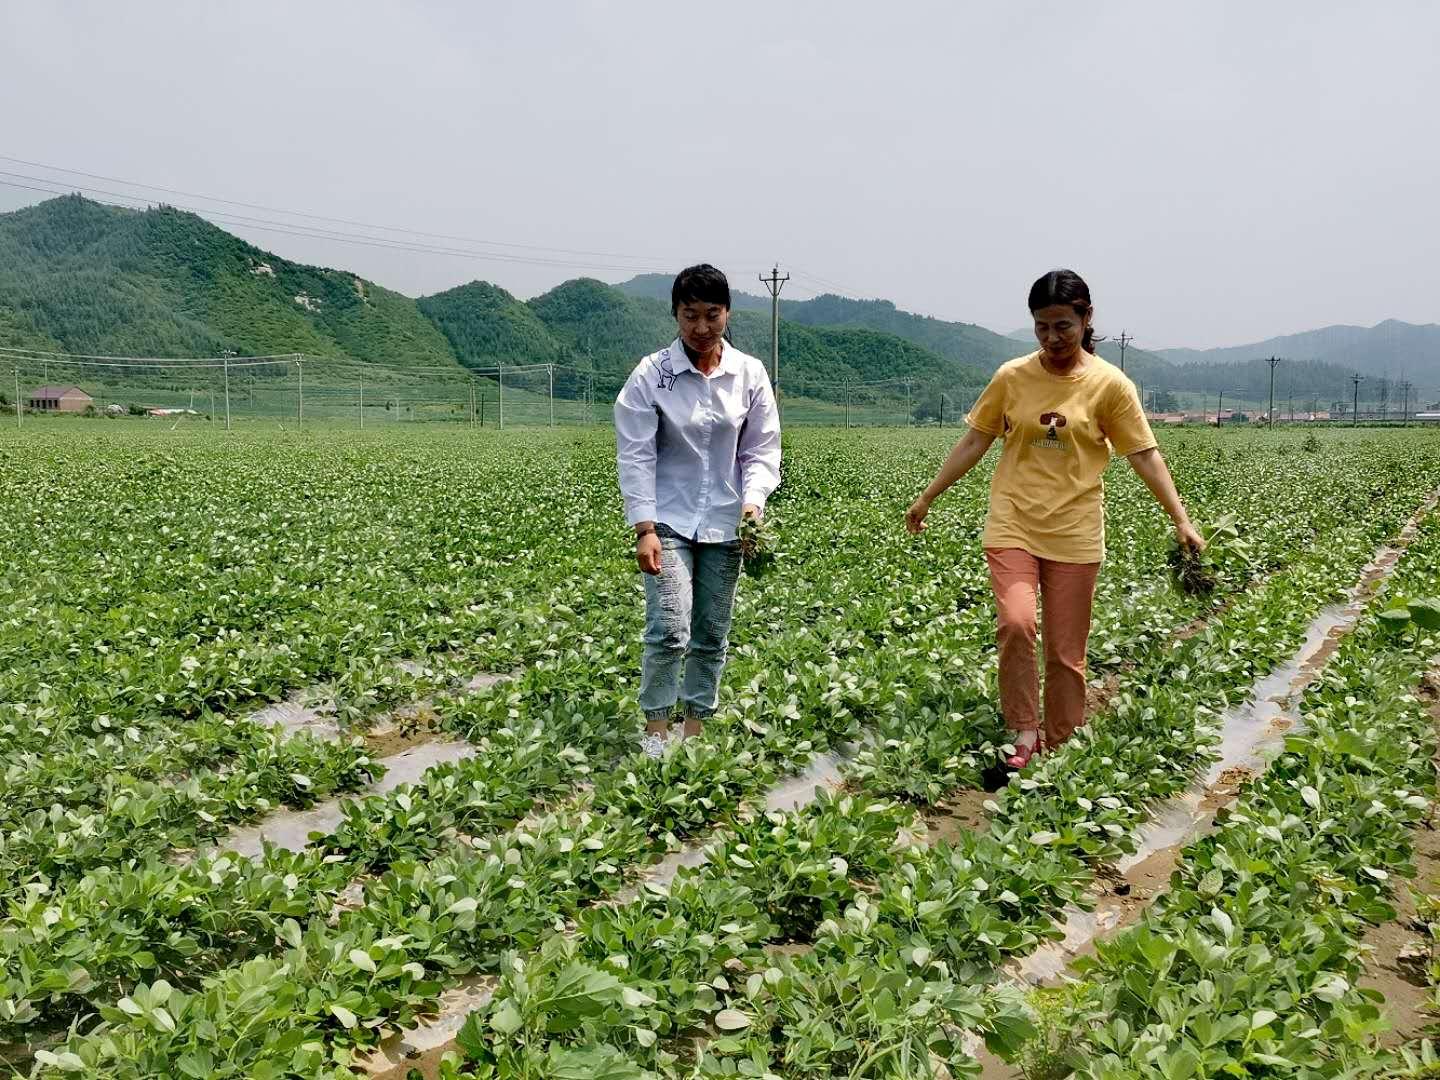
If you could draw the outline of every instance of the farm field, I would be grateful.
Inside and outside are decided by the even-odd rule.
[[[1166,433],[1164,450],[1197,523],[1234,522],[1209,596],[1176,591],[1167,568],[1168,522],[1123,463],[1108,476],[1108,543],[1091,642],[1092,726],[999,790],[993,611],[979,536],[986,505],[981,476],[938,501],[925,537],[906,537],[899,519],[948,448],[955,432],[809,429],[786,435],[785,482],[770,504],[783,554],[773,573],[742,583],[720,713],[704,735],[653,761],[638,753],[641,585],[620,511],[611,437],[605,431],[342,430],[219,432],[55,421],[0,433],[0,1051],[18,1075],[107,1077],[575,1077],[844,1077],[1045,1076],[1130,1077],[1381,1075],[1410,1066],[1376,1041],[1386,1004],[1361,985],[1366,925],[1387,922],[1414,869],[1411,845],[1435,792],[1433,720],[1420,688],[1440,641],[1440,520],[1421,512],[1440,485],[1440,438],[1414,431]],[[1356,586],[1379,549],[1403,535],[1405,550],[1319,657],[1272,764],[1237,785],[1217,827],[1187,841],[1144,910],[1076,962],[1066,992],[1030,991],[1014,965],[1061,940],[1067,911],[1093,908],[1145,844],[1147,823],[1223,757],[1225,720],[1303,645],[1313,620]],[[306,841],[239,845],[279,818],[327,822]],[[469,1003],[431,1055],[415,1049],[458,1000]],[[438,762],[412,776],[407,761],[439,748]]]

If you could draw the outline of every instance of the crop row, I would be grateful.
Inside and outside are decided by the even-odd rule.
[[[553,685],[543,712],[521,688],[466,702],[449,720],[476,740],[495,742],[472,761],[439,771],[424,783],[350,805],[340,829],[302,860],[280,851],[255,862],[226,857],[183,869],[160,865],[98,870],[65,893],[31,892],[0,935],[10,957],[6,1023],[17,1028],[68,1016],[74,999],[101,1001],[141,977],[194,978],[262,947],[277,919],[325,912],[350,875],[381,871],[398,857],[422,858],[449,848],[454,831],[480,832],[519,817],[533,799],[554,793],[580,772],[537,767],[540,760],[563,761],[556,748],[567,746],[581,754],[602,752],[602,733],[616,730],[615,703],[594,692],[585,710],[548,708],[560,692]],[[862,721],[881,724],[882,745],[863,755],[859,766],[872,790],[909,797],[940,794],[974,782],[984,761],[983,738],[995,723],[982,704],[990,692],[987,682],[963,677],[980,658],[952,649],[941,667],[933,645],[903,653],[860,651],[849,668],[804,666],[785,678],[786,699],[768,704],[749,688],[740,695],[741,714],[754,727],[772,710],[810,717],[812,737],[850,737]],[[221,916],[174,902],[208,888]],[[542,728],[529,731],[519,752],[513,731],[496,729],[519,715]],[[882,694],[881,687],[914,683],[909,692]],[[267,908],[256,911],[257,897],[269,897]],[[958,729],[947,717],[965,717]],[[149,902],[147,893],[170,901]]]
[[[263,458],[263,477],[250,461],[179,465],[160,452],[161,464],[84,454],[56,479],[63,498],[45,508],[43,540],[16,514],[14,549],[44,551],[50,572],[5,580],[14,587],[0,624],[1,698],[26,710],[6,741],[6,757],[32,750],[54,756],[69,731],[83,738],[135,732],[166,731],[174,719],[281,692],[351,670],[377,684],[394,671],[379,661],[459,646],[479,665],[501,671],[600,636],[613,636],[625,651],[610,660],[632,666],[638,615],[623,548],[610,524],[616,514],[604,466],[577,484],[577,471],[594,468],[599,445],[584,444],[529,478],[534,507],[501,488],[512,460],[497,451],[464,459],[452,475],[427,455],[401,457],[396,465],[370,462],[360,483],[339,487],[333,469],[354,466],[354,455],[342,454],[339,462]],[[833,543],[803,547],[735,631],[737,644],[764,639],[746,629],[782,625],[857,597],[893,608],[895,597],[875,588],[840,591],[826,572],[834,562],[853,563],[876,531],[894,532],[893,510],[926,463],[867,480],[859,512],[845,504],[850,470],[879,464],[876,448],[814,454],[791,469],[795,492],[776,499],[799,538],[822,528]],[[1322,477],[1334,512],[1368,504],[1395,468],[1400,448],[1386,446],[1373,459],[1355,454],[1298,487],[1284,466],[1319,472],[1313,459],[1282,462],[1267,454],[1219,456],[1209,447],[1176,452],[1195,456],[1177,467],[1200,492],[1231,485],[1223,506],[1237,514],[1268,563],[1305,538],[1305,523],[1288,534],[1272,527],[1280,521],[1308,522]],[[1113,556],[1103,578],[1095,658],[1102,663],[1150,632],[1143,624],[1112,632],[1106,612],[1128,613],[1128,605],[1103,603],[1115,589],[1131,599],[1143,577],[1136,567],[1157,567],[1165,536],[1161,520],[1134,482],[1121,482],[1112,505]],[[984,600],[983,562],[972,546],[985,501],[979,489],[954,499],[940,520],[953,534],[928,546],[964,568],[963,599]],[[124,560],[134,572],[89,582],[85,568],[97,555],[87,516],[98,492],[131,485],[126,545],[104,557]],[[241,549],[267,587],[239,586],[218,602],[196,588],[222,556],[207,552],[218,536]],[[451,515],[433,513],[431,500],[395,500],[396,490],[444,488],[480,480],[453,513],[475,527],[458,537]],[[163,481],[183,490],[216,488],[208,500],[182,509],[139,501]],[[537,515],[552,527],[555,550],[529,560]],[[922,591],[943,578],[929,562],[910,566],[912,583]],[[258,607],[253,625],[228,624],[225,617],[241,602]],[[424,581],[415,581],[413,561],[446,564]],[[583,529],[560,516],[583,501]],[[371,592],[367,576],[382,573],[383,596]],[[496,550],[499,522],[513,546]],[[408,481],[396,474],[404,467],[422,473]]]
[[[245,724],[202,717],[187,733],[207,732],[184,743],[180,761],[153,753],[133,772],[111,768],[111,755],[80,750],[13,762],[6,775],[4,823],[14,835],[9,878],[20,883],[37,871],[56,880],[74,877],[93,867],[175,847],[189,847],[277,804],[304,805],[317,793],[315,783],[336,775],[335,790],[351,788],[364,777],[354,749],[294,738],[278,744],[271,734],[247,729]],[[957,575],[937,575],[932,565],[906,560],[886,574],[842,548],[793,568],[755,601],[757,618],[774,618],[764,651],[746,643],[746,632],[738,633],[734,677],[755,686],[777,671],[793,671],[820,659],[898,643],[929,654],[911,653],[882,673],[886,681],[921,687],[945,670],[935,660],[955,634],[966,640],[987,638],[983,569],[976,563]],[[598,681],[616,682],[617,707],[625,703],[633,686],[615,675],[635,663],[632,643],[578,619],[579,638],[567,645],[568,634],[552,632],[551,647],[530,658],[534,667],[555,676],[525,683],[520,692],[548,703],[562,683],[582,690]],[[1113,662],[1157,643],[1157,630],[1178,618],[1172,593],[1140,585],[1144,578],[1111,574],[1108,583],[1148,595],[1148,602],[1115,603],[1097,636],[1099,651]],[[1303,504],[1295,501],[1294,488],[1277,486],[1272,475],[1271,515],[1300,514],[1316,536],[1350,511],[1342,497],[1310,491]],[[1236,569],[1236,583],[1282,559],[1293,548],[1272,542]],[[1351,469],[1352,496],[1366,496],[1377,481],[1388,484],[1397,502],[1399,480],[1370,467]],[[1143,504],[1120,502],[1111,531],[1134,539]],[[155,775],[168,764],[187,769],[183,785]],[[612,620],[634,617],[613,605],[591,607]],[[1157,532],[1153,510],[1145,519],[1149,535]],[[1304,542],[1304,532],[1288,536],[1287,546]],[[1259,536],[1272,538],[1279,530],[1262,526]],[[894,606],[897,595],[908,599],[904,608]],[[65,782],[52,783],[63,766]],[[33,852],[50,855],[31,862]]]
[[[1422,604],[1416,621],[1394,618],[1405,598],[1440,594],[1440,520],[1431,518],[1388,589],[1303,698],[1300,728],[1286,739],[1284,751],[1209,834],[1184,851],[1171,885],[1136,927],[1099,946],[1097,956],[1081,966],[1082,992],[1064,1024],[1080,1034],[1070,1052],[1086,1080],[1269,1074],[1300,1078],[1377,1075],[1399,1064],[1375,1042],[1385,1025],[1379,992],[1361,988],[1363,935],[1371,925],[1396,918],[1390,899],[1400,879],[1414,876],[1412,830],[1427,818],[1435,790],[1435,719],[1415,691],[1440,646],[1440,621]]]
[[[575,938],[560,934],[532,960],[511,957],[496,995],[468,1024],[462,1040],[468,1064],[450,1073],[515,1077],[577,1074],[583,1065],[617,1078],[662,1075],[805,1075],[928,1076],[942,1062],[953,1076],[975,1069],[956,1037],[957,1030],[979,1030],[1001,1052],[1015,1050],[1028,1031],[1027,1020],[1004,995],[975,998],[975,986],[1003,957],[1023,954],[1055,932],[1050,922],[1065,903],[1081,903],[1094,861],[1129,848],[1148,802],[1184,786],[1205,757],[1206,734],[1192,719],[1205,703],[1229,700],[1301,640],[1309,611],[1336,591],[1317,557],[1273,594],[1237,606],[1213,640],[1182,649],[1197,666],[1188,676],[1186,697],[1158,696],[1146,710],[1120,712],[1094,727],[1069,755],[1073,778],[1050,799],[1077,798],[1081,811],[1065,831],[1046,831],[1032,810],[1048,780],[1024,777],[1017,796],[996,807],[987,836],[963,832],[955,841],[892,858],[883,876],[857,872],[845,849],[789,839],[793,824],[779,816],[713,846],[709,864],[683,883],[685,888],[746,886],[731,902],[735,924],[749,905],[767,918],[745,950],[712,950],[707,968],[675,972],[646,949],[648,940],[669,934],[682,915],[663,898],[640,902],[623,919],[603,912],[582,920]],[[1357,570],[1368,550],[1361,537],[1337,550],[1328,568]],[[1229,665],[1203,665],[1203,659],[1233,632]],[[800,959],[776,955],[765,948],[798,941],[810,946]],[[702,941],[676,946],[688,960],[716,935],[701,926]],[[559,993],[558,987],[579,982],[597,991],[585,999]],[[627,936],[619,949],[609,923],[622,921]]]
[[[299,1075],[332,1058],[344,1063],[346,1045],[373,1039],[366,1025],[403,1023],[438,990],[439,972],[451,976],[478,965],[494,970],[505,950],[530,951],[551,924],[618,885],[620,867],[656,849],[656,836],[684,837],[755,793],[754,779],[764,774],[742,742],[719,733],[654,767],[702,778],[691,790],[712,799],[695,822],[691,795],[671,805],[676,775],[596,789],[608,801],[562,812],[499,838],[477,841],[472,856],[434,858],[424,865],[402,862],[368,886],[361,906],[342,914],[334,927],[317,923],[290,932],[283,957],[257,959],[218,975],[193,994],[166,988],[166,1004],[154,1005],[154,985],[139,988],[118,1006],[101,1010],[111,1026],[67,1050],[97,1075],[145,1075],[145,1070],[202,1068],[198,1054],[209,1043],[232,1052],[227,1062],[207,1061],[202,1067],[260,1070],[246,1075]],[[1195,677],[1209,695],[1245,683],[1303,629],[1303,613],[1335,590],[1312,570],[1278,575],[1264,591],[1235,605],[1224,617],[1256,640],[1241,662],[1202,671]],[[1346,541],[1308,560],[1340,567],[1363,561],[1364,545],[1395,526],[1381,513],[1374,522],[1356,523]],[[1089,873],[1080,859],[1072,880],[1039,886],[1038,918],[1072,895]],[[1008,854],[1034,862],[1035,848],[1072,854],[1056,837],[1035,833],[1021,845],[995,839]],[[1200,656],[1209,637],[1201,634],[1176,651]],[[716,761],[735,786],[716,784],[709,770]],[[1016,936],[1015,949],[1030,947],[1038,935],[1034,930]],[[508,901],[509,890],[522,891],[528,902],[522,911]],[[803,741],[790,751],[793,759],[806,749]]]

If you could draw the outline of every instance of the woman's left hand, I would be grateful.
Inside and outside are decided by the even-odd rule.
[[[759,507],[754,504],[745,504],[742,508],[742,517],[753,518],[758,521],[763,518],[763,512]]]
[[[1176,535],[1179,543],[1184,547],[1188,547],[1198,552],[1205,551],[1206,543],[1204,539],[1188,520],[1176,525]]]

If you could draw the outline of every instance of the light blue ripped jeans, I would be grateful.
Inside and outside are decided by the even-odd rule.
[[[726,662],[728,638],[741,562],[739,542],[699,543],[681,536],[662,523],[655,527],[662,547],[661,570],[658,575],[645,574],[646,614],[639,703],[648,722],[670,719],[679,700],[687,717],[702,719],[716,711],[720,679]]]

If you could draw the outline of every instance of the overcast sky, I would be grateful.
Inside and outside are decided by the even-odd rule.
[[[1053,265],[1077,268],[1093,287],[1101,332],[1128,329],[1142,346],[1235,344],[1327,324],[1439,320],[1440,5],[1427,2],[1022,3],[888,2],[393,2],[100,3],[5,0],[0,6],[0,155],[266,207],[257,209],[168,195],[285,258],[345,267],[412,296],[482,277],[527,298],[575,275],[621,280],[634,269],[672,271],[691,261],[717,261],[740,289],[761,292],[756,273],[776,261],[793,275],[786,297],[832,290],[892,299],[903,308],[1007,331],[1025,324],[1028,283]],[[0,160],[0,181],[162,198],[153,191],[88,177],[36,184],[53,171]],[[32,190],[0,186],[0,210],[45,198]],[[379,231],[280,212],[299,212],[450,237]],[[320,228],[373,238],[369,244],[294,234]]]

